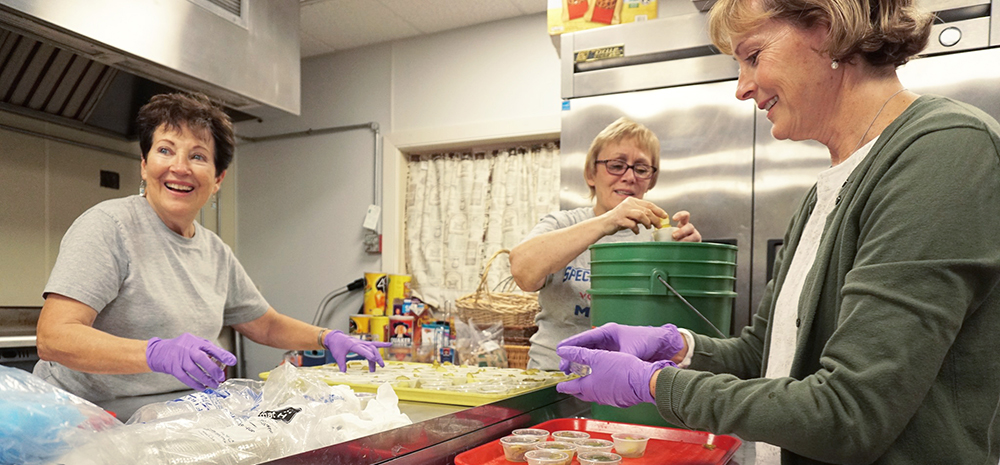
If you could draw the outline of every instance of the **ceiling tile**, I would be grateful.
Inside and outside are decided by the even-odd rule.
[[[339,50],[388,41],[416,35],[421,32],[401,19],[377,1],[338,0],[330,0],[302,4],[300,10],[300,22],[302,31],[318,41],[334,49]]]
[[[300,31],[300,54],[302,58],[330,53],[336,51],[333,47],[323,43],[304,31]]]
[[[508,0],[525,15],[534,14],[547,11],[547,0]]]
[[[507,0],[471,0],[451,1],[429,0],[377,0],[401,18],[424,33],[432,33],[524,15],[517,7]]]
[[[547,0],[300,0],[301,50],[303,58],[356,47],[448,30],[541,12],[547,9]]]

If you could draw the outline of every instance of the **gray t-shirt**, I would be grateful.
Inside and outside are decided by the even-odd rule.
[[[105,201],[89,209],[76,219],[62,239],[59,254],[43,294],[57,293],[84,303],[99,312],[92,327],[123,338],[147,340],[155,336],[166,339],[188,332],[215,342],[223,326],[249,322],[264,315],[269,306],[226,244],[215,234],[197,223],[194,237],[186,238],[170,230],[157,215],[144,197],[135,196]],[[34,374],[54,385],[93,402],[128,396],[155,394],[189,389],[172,375],[156,373],[113,375],[81,373],[54,362],[42,361],[35,365]]]
[[[570,262],[561,272],[547,276],[543,287],[539,292],[538,298],[541,309],[535,319],[539,330],[530,338],[529,360],[528,367],[556,371],[559,367],[559,358],[555,352],[557,344],[567,338],[591,328],[590,311],[591,299],[587,291],[590,287],[590,251],[586,250]],[[595,217],[593,207],[582,207],[577,209],[557,211],[547,215],[529,232],[524,241],[548,232],[565,228]],[[602,238],[595,243],[634,242],[647,242],[652,240],[651,231],[641,226],[638,235],[627,229]]]

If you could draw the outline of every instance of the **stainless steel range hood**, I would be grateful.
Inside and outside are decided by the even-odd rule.
[[[154,94],[175,90],[202,92],[223,102],[234,120],[264,119],[283,114],[300,113],[299,14],[298,0],[273,0],[254,2],[247,0],[86,0],[0,0],[0,110],[28,115],[65,125],[131,140],[135,138],[134,121],[137,109]]]

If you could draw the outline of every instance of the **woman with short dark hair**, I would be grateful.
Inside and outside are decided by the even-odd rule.
[[[233,125],[227,115],[203,95],[170,94],[154,96],[138,113],[143,194],[102,202],[81,214],[66,233],[45,290],[37,331],[38,362],[33,373],[54,385],[98,404],[115,399],[217,387],[225,379],[224,366],[236,364],[236,357],[215,344],[223,326],[230,326],[251,340],[268,346],[293,350],[329,349],[343,371],[347,352],[355,352],[369,360],[370,369],[384,364],[377,349],[389,344],[362,341],[282,315],[268,305],[226,243],[194,220],[220,187],[234,153]]]

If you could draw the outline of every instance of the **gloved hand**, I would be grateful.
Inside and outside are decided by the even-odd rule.
[[[386,366],[379,352],[378,348],[384,348],[391,347],[391,343],[364,341],[349,336],[338,330],[330,330],[324,338],[324,344],[336,361],[340,371],[346,372],[346,357],[349,352],[354,352],[361,356],[369,361],[369,368],[370,372],[374,372],[376,363],[382,367]]]
[[[668,360],[684,349],[685,345],[683,337],[674,324],[668,324],[658,327],[620,325],[616,323],[609,323],[570,337],[557,344],[557,349],[569,346],[621,352],[633,355],[642,360],[652,362],[663,360]],[[565,358],[560,361],[560,370],[569,375],[569,363]]]
[[[233,354],[213,344],[207,340],[189,333],[185,333],[173,339],[161,339],[156,337],[149,339],[146,351],[147,364],[152,371],[171,375],[193,389],[201,391],[207,388],[217,388],[219,384],[225,380],[225,374],[223,370],[216,362],[217,361],[229,366],[235,365],[237,359]]]
[[[643,403],[651,403],[655,400],[649,388],[650,380],[655,372],[668,366],[677,367],[673,362],[665,360],[649,363],[629,354],[569,346],[557,348],[557,353],[562,359],[590,366],[591,374],[557,384],[557,391],[575,396],[581,400],[624,408]]]

